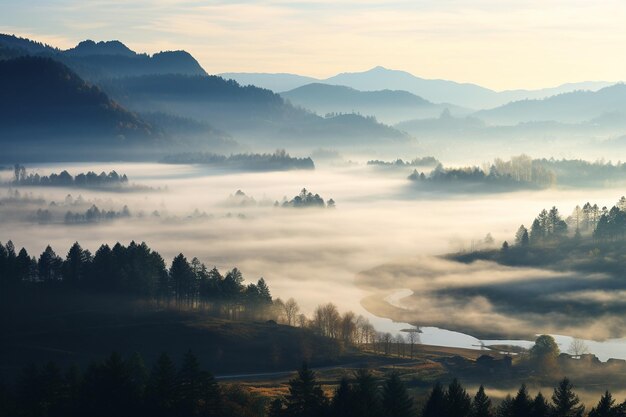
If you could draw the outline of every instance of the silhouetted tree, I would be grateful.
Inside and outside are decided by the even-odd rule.
[[[409,396],[406,389],[397,372],[393,372],[386,380],[383,386],[382,397],[382,416],[389,417],[408,417],[414,415],[413,405],[413,401]]]
[[[493,417],[491,400],[489,398],[486,394],[483,385],[481,385],[478,390],[472,402],[471,417]]]
[[[327,400],[319,384],[316,380],[315,374],[305,362],[302,367],[298,372],[297,377],[289,381],[289,394],[287,397],[287,414],[291,417],[316,417],[324,415],[327,410]]]
[[[573,387],[568,378],[564,378],[555,389],[552,397],[553,407],[553,411],[552,415],[555,417],[581,417],[584,412],[584,406],[580,402],[579,398],[573,391]]]

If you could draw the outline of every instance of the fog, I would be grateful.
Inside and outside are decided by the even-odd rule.
[[[161,189],[153,192],[119,193],[76,188],[22,187],[20,193],[28,192],[49,202],[62,202],[68,194],[116,210],[128,205],[132,217],[93,224],[64,225],[61,217],[47,225],[28,220],[27,212],[36,210],[36,205],[21,209],[24,215],[19,222],[14,219],[15,208],[8,204],[0,205],[0,241],[12,240],[17,248],[25,246],[32,255],[38,255],[48,243],[63,257],[74,240],[93,252],[103,243],[143,241],[169,261],[180,252],[222,269],[239,267],[248,281],[265,277],[274,297],[295,297],[307,315],[320,303],[333,302],[342,310],[351,310],[368,316],[380,330],[397,330],[405,326],[404,322],[450,329],[481,337],[524,337],[542,332],[598,338],[622,337],[623,322],[598,317],[576,324],[559,315],[535,316],[519,310],[503,311],[483,297],[460,298],[454,293],[444,294],[445,290],[510,283],[554,282],[565,279],[576,282],[575,274],[500,267],[480,262],[470,265],[456,264],[440,259],[436,255],[477,247],[488,232],[498,245],[512,238],[521,223],[528,225],[540,210],[555,205],[568,215],[575,205],[590,201],[610,206],[623,194],[622,190],[561,190],[468,195],[420,194],[412,191],[403,171],[387,174],[361,164],[344,167],[323,167],[314,171],[255,173],[220,172],[206,167],[182,165],[111,163],[107,164],[68,164],[27,166],[43,175],[67,169],[72,175],[91,170],[127,174],[131,183]],[[334,209],[300,209],[276,207],[266,203],[293,198],[304,187],[327,200],[332,197],[338,206]],[[263,204],[240,206],[228,203],[228,197],[239,189]],[[403,309],[384,299],[391,294],[408,288],[417,294],[401,300]],[[616,296],[596,289],[590,298],[604,304],[612,302]],[[552,302],[579,297],[581,293],[562,291],[553,294]],[[6,185],[0,192],[0,199],[9,191]],[[441,290],[437,297],[428,297],[437,290]],[[10,172],[3,172],[3,179],[10,177]],[[393,326],[388,318],[401,322]]]

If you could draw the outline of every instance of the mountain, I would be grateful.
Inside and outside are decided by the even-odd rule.
[[[531,121],[553,121],[567,123],[577,123],[599,117],[605,114],[617,113],[622,112],[626,106],[626,84],[616,84],[596,91],[578,91],[561,94],[539,100],[525,100],[512,102],[493,109],[476,112],[475,116],[493,124],[514,124]]]
[[[305,85],[310,83],[319,82],[315,78],[292,74],[284,73],[275,73],[271,74],[263,73],[223,73],[218,75],[226,79],[231,79],[236,81],[242,85],[252,85],[271,90],[275,92],[281,92],[291,90]]]
[[[15,59],[0,61],[0,89],[2,96],[0,103],[0,142],[3,148],[3,159],[31,149],[35,152],[40,148],[50,154],[57,152],[82,151],[112,148],[118,146],[126,148],[147,143],[154,143],[160,140],[161,132],[117,104],[98,88],[88,84],[66,66],[49,58],[35,57],[20,57]]]
[[[470,83],[461,83],[445,80],[420,78],[404,71],[392,70],[379,66],[366,71],[342,73],[326,79],[315,79],[292,74],[259,74],[233,73],[227,75],[237,81],[246,84],[251,84],[268,88],[278,92],[288,91],[312,83],[320,83],[345,86],[362,91],[401,90],[409,92],[434,103],[450,103],[467,108],[480,109],[487,109],[503,105],[509,102],[527,99],[538,99],[576,90],[597,90],[615,83],[596,81],[564,84],[560,86],[535,90],[508,90],[499,92]]]
[[[138,111],[163,112],[200,121],[209,124],[217,129],[234,134],[239,139],[243,137],[254,140],[271,139],[275,145],[278,140],[284,145],[304,144],[310,140],[330,140],[342,143],[352,143],[356,140],[365,143],[384,139],[403,140],[408,139],[407,135],[388,126],[378,123],[375,119],[356,115],[335,115],[331,117],[321,117],[306,110],[294,106],[287,102],[279,95],[269,90],[251,86],[241,86],[237,82],[217,76],[187,76],[171,74],[121,78],[104,81],[100,84],[110,95],[127,107]]]
[[[137,55],[137,54],[121,42],[116,40],[95,42],[91,40],[86,40],[81,42],[75,47],[65,51],[65,55],[76,56],[107,55],[119,55],[133,57]]]
[[[444,109],[449,109],[458,114],[466,114],[470,112],[456,106],[432,103],[420,97],[405,91],[384,90],[378,91],[360,91],[349,87],[317,83],[312,83],[280,94],[294,104],[314,111],[319,114],[336,113],[347,113],[354,112],[366,115],[371,115],[384,122],[391,124],[410,119],[419,118],[429,118],[439,116]]]
[[[200,65],[187,51],[167,51],[156,53],[152,56],[145,54],[138,54],[119,41],[95,42],[91,40],[82,41],[75,47],[64,51],[30,40],[21,38],[11,35],[0,34],[0,59],[31,55],[49,57],[64,63],[85,80],[95,82],[101,79],[154,74],[165,74],[206,75],[205,71]]]
[[[180,134],[204,145],[209,141],[219,146],[232,144],[231,134],[249,141],[251,145],[257,145],[259,140],[265,140],[264,144],[285,146],[298,145],[308,146],[314,141],[348,143],[377,144],[384,140],[405,141],[409,139],[408,135],[371,118],[354,115],[343,115],[331,117],[321,117],[306,110],[292,105],[271,91],[253,86],[242,86],[234,81],[207,75],[191,55],[183,51],[160,52],[151,56],[136,53],[119,41],[95,42],[85,40],[72,49],[63,51],[30,41],[7,35],[0,35],[0,46],[24,56],[57,61],[70,74],[66,77],[75,84],[65,86],[68,91],[96,91],[103,96],[100,107],[118,109],[136,118],[135,124],[120,123],[119,128],[136,125],[149,130],[151,126],[164,127],[164,133],[172,132],[172,138],[178,138]],[[44,85],[37,81],[44,97],[29,97],[42,111],[39,117],[44,119],[46,106],[53,106],[52,115],[74,99],[61,93],[57,98],[59,102],[41,100],[50,98]],[[58,123],[51,117],[45,120],[53,130],[88,128],[88,124],[68,117],[59,117]],[[15,134],[33,131],[37,125],[29,126],[21,119],[15,126]],[[146,115],[154,124],[147,123],[125,109]],[[95,134],[105,133],[104,127],[94,122]],[[84,111],[99,106],[86,101]],[[27,114],[27,108],[20,108],[18,116]],[[66,116],[81,113],[73,108]],[[29,76],[38,77],[32,70]]]

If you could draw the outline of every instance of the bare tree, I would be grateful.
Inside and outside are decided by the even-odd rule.
[[[295,325],[297,315],[300,309],[299,305],[297,303],[293,298],[289,298],[284,304],[283,308],[286,321],[289,326]]]
[[[352,311],[344,313],[341,319],[341,337],[346,344],[350,344],[354,342],[356,338],[356,329],[357,331],[355,315]]]
[[[283,317],[284,315],[285,305],[283,301],[279,298],[276,298],[273,302],[273,313],[276,322],[282,322]]]
[[[410,356],[412,360],[414,356],[414,346],[415,344],[420,342],[419,329],[415,328],[417,329],[411,329],[407,330],[408,335],[408,339],[410,346]]]
[[[581,339],[575,338],[571,343],[568,349],[568,351],[572,356],[579,357],[584,354],[590,353],[588,347],[585,342]]]
[[[303,314],[299,314],[297,317],[298,326],[302,328],[305,328],[307,325],[307,319],[305,315]]]

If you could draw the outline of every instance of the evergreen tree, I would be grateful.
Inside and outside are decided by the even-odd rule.
[[[541,392],[539,392],[533,401],[531,415],[531,417],[549,417],[551,413],[551,408],[547,401]]]
[[[497,409],[496,413],[496,417],[512,417],[513,415],[513,400],[510,395],[507,395],[503,401],[500,404]]]
[[[529,238],[528,231],[524,225],[521,225],[516,233],[515,238],[515,243],[517,246],[524,247],[528,246],[529,240]]]
[[[356,373],[354,392],[354,404],[355,414],[362,417],[378,417],[381,413],[381,407],[378,386],[374,377],[367,369],[359,369]]]
[[[492,405],[491,401],[485,392],[483,385],[481,385],[478,390],[473,400],[472,404],[471,417],[493,417],[492,409]]]
[[[555,389],[552,397],[553,407],[553,417],[582,417],[584,410],[584,406],[580,402],[579,398],[573,391],[573,387],[568,378],[564,378]]]
[[[528,417],[531,413],[532,405],[532,401],[529,395],[525,384],[522,384],[516,395],[513,399],[512,404],[512,417]]]
[[[168,355],[163,353],[158,359],[151,372],[146,391],[146,403],[151,416],[158,417],[168,417],[172,415],[177,406],[176,379],[176,370],[174,364]]]
[[[413,401],[409,396],[405,386],[401,380],[397,372],[393,372],[386,380],[382,392],[382,416],[389,417],[408,417],[414,415],[413,405]]]
[[[354,414],[354,394],[352,388],[348,382],[347,378],[343,377],[341,380],[339,385],[334,394],[331,404],[331,413],[332,417],[356,417]]]
[[[471,401],[470,397],[457,379],[455,378],[450,384],[446,392],[445,399],[447,414],[448,417],[467,417],[470,415],[471,405]]]
[[[615,401],[612,396],[608,389],[603,395],[596,406],[591,409],[588,416],[591,417],[619,417],[624,414],[619,413],[619,409],[615,405]]]
[[[289,381],[289,394],[287,398],[287,414],[290,417],[318,417],[324,415],[327,407],[327,401],[319,384],[316,380],[315,373],[309,369],[305,362],[302,367],[298,372],[297,377]]]
[[[445,392],[442,386],[437,382],[433,388],[422,410],[422,417],[440,417],[445,415],[446,411]]]

